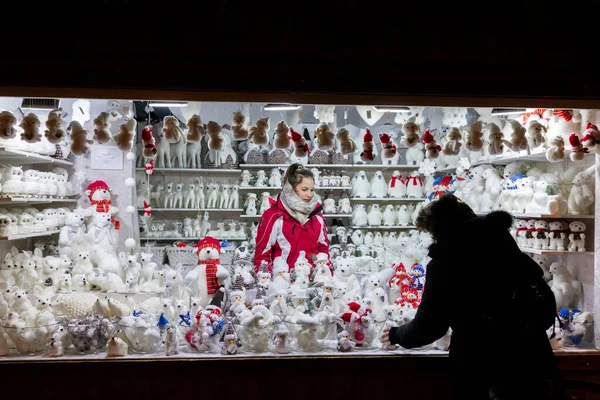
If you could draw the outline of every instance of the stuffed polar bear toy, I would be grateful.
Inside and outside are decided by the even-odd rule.
[[[191,295],[198,298],[201,306],[204,307],[217,302],[224,303],[224,291],[222,288],[230,274],[228,270],[220,264],[220,255],[222,251],[221,247],[217,239],[208,236],[197,243],[199,264],[197,268],[190,271],[185,278],[185,282],[192,283],[193,291]],[[221,307],[221,305],[216,306]]]

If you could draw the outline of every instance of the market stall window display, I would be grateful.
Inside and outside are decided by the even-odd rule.
[[[487,108],[391,107],[388,113],[370,105],[272,105],[256,103],[154,103],[144,100],[100,100],[60,99],[52,109],[27,109],[21,98],[2,98],[0,118],[0,356],[4,359],[139,357],[250,357],[257,356],[446,354],[452,331],[422,349],[383,348],[380,337],[385,328],[401,326],[415,318],[427,280],[428,249],[433,239],[413,226],[421,207],[452,192],[480,215],[503,209],[515,218],[511,233],[519,247],[538,263],[556,298],[561,324],[547,333],[555,351],[593,351],[600,345],[594,342],[595,154],[600,151],[599,114],[596,110],[528,109],[509,115],[495,115]],[[300,163],[314,176],[314,188],[329,244],[329,257],[295,250],[293,236],[284,242],[257,237],[262,214],[276,205],[288,165]],[[254,252],[258,240],[278,247],[276,258]],[[456,269],[465,275],[465,294],[478,273]],[[282,222],[269,221],[275,231]]]

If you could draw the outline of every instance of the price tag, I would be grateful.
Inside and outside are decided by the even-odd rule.
[[[367,119],[371,119],[372,117],[372,115],[371,110],[368,110],[366,111]]]

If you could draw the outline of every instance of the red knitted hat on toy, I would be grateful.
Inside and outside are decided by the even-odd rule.
[[[597,126],[594,125],[588,121],[587,123],[586,130],[591,130],[598,131],[598,130]]]
[[[104,181],[100,180],[96,180],[88,185],[87,190],[91,191],[90,192],[89,197],[91,201],[92,196],[96,190],[102,189],[109,190],[108,186]]]
[[[366,129],[366,132],[363,139],[365,140],[362,140],[366,143],[367,142],[372,142],[373,140],[373,136],[370,130],[368,129]]]
[[[574,133],[572,133],[569,137],[569,141],[572,147],[576,147],[580,145],[581,145],[579,137]]]
[[[220,254],[221,248],[219,241],[213,237],[208,236],[196,243],[197,252],[199,253],[201,249],[209,247],[217,249]]]
[[[423,143],[428,144],[434,141],[434,139],[429,130],[429,129],[425,131],[422,138],[423,142]]]
[[[380,141],[382,144],[386,144],[390,142],[391,138],[390,137],[387,133],[379,133]]]
[[[151,139],[152,137],[152,132],[153,134],[152,127],[150,126],[146,126],[142,131],[141,135],[142,139],[142,140],[147,141]]]
[[[303,137],[301,134],[294,130],[295,129],[290,128],[291,136],[293,141],[296,142],[300,141]]]

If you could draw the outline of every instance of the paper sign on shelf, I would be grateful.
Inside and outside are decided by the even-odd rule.
[[[123,155],[124,154],[118,147],[114,146],[97,145],[91,147],[91,169],[96,170],[123,170],[124,166]]]

